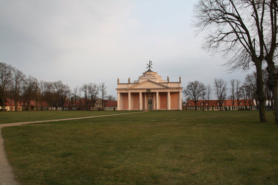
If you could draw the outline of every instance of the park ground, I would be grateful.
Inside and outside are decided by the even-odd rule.
[[[278,125],[273,122],[272,113],[267,113],[269,123],[258,123],[258,112],[211,112],[159,111],[157,112],[146,112],[108,117],[66,121],[2,128],[6,152],[17,181],[22,184],[278,184]],[[80,112],[36,112],[0,113],[0,123],[49,119],[58,119],[68,117],[78,117],[102,114],[112,114],[116,112]]]

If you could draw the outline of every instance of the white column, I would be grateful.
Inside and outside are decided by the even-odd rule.
[[[140,110],[143,110],[142,95],[142,92],[139,92],[139,102]]]
[[[182,110],[182,91],[179,91],[179,110]]]
[[[129,110],[133,109],[131,107],[131,92],[129,90],[128,95],[128,110]]]
[[[121,110],[121,105],[120,107],[121,102],[120,93],[119,91],[117,94],[117,110]]]
[[[156,92],[156,110],[159,110],[160,109],[159,100],[159,92]]]
[[[168,93],[167,98],[167,110],[171,110],[171,102],[170,91],[168,91],[167,95]]]

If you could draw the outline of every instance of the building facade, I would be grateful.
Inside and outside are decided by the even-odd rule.
[[[163,80],[161,76],[157,72],[153,72],[149,65],[149,69],[141,75],[137,81],[131,82],[129,78],[127,83],[120,83],[119,78],[117,81],[117,110],[182,110],[182,94],[181,79],[179,76],[179,81],[175,82],[170,82],[168,76],[167,80]]]

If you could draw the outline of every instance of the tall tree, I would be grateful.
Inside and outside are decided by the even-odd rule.
[[[58,82],[54,82],[55,92],[56,107],[59,107],[63,109],[64,110],[65,105],[66,101],[70,94],[70,90],[69,86],[62,83],[62,81],[56,81]]]
[[[274,97],[274,91],[271,86],[270,88],[270,83],[269,83],[270,81],[269,74],[267,70],[266,68],[263,72],[264,86],[264,90],[266,98],[267,105],[269,109],[273,109],[275,114],[276,111],[274,109],[275,101],[276,101]]]
[[[204,84],[198,81],[192,81],[194,82],[189,82],[186,88],[183,90],[184,94],[186,97],[187,98],[193,101],[195,105],[195,110],[197,110],[197,104],[200,99],[205,95],[206,88]]]
[[[98,97],[99,91],[99,87],[97,85],[93,83],[89,83],[88,86],[88,95],[90,99],[90,107],[94,108]]]
[[[231,87],[231,93],[232,107],[233,111],[235,109],[235,105],[236,95],[236,84],[237,80],[233,79],[230,81]]]
[[[265,4],[267,8],[268,16],[266,16],[267,22],[267,24],[262,21],[257,23],[257,28],[259,27],[258,31],[259,33],[263,32],[263,34],[258,34],[261,39],[264,46],[265,54],[265,59],[267,63],[268,79],[268,84],[273,94],[273,105],[275,120],[277,124],[278,120],[278,58],[277,60],[278,54],[278,23],[277,19],[278,13],[278,1],[276,0],[267,0],[262,2],[266,3]],[[253,19],[258,20],[256,15],[255,15]],[[255,10],[259,7],[254,7]]]
[[[72,94],[72,99],[71,100],[72,104],[75,108],[76,109],[77,109],[78,103],[78,87],[75,87]]]
[[[248,88],[244,85],[242,85],[240,88],[240,91],[241,97],[246,111],[247,109],[248,95],[249,97],[248,92],[249,91]]]
[[[102,101],[101,99],[102,103],[102,108],[104,111],[104,101],[106,94],[106,88],[105,83],[101,83],[99,87],[100,88],[101,96]]]
[[[226,82],[222,79],[215,79],[214,83],[215,87],[215,90],[216,96],[218,100],[218,104],[220,109],[222,109],[224,102],[224,101],[226,98],[226,90],[227,92]]]
[[[235,67],[249,68],[251,62],[255,66],[257,75],[257,94],[259,102],[259,117],[261,122],[266,122],[265,109],[265,97],[263,89],[263,82],[262,71],[264,60],[265,59],[274,65],[274,52],[268,53],[266,48],[270,48],[270,51],[277,51],[272,49],[277,48],[277,21],[274,15],[277,15],[277,0],[200,0],[197,9],[198,27],[203,29],[210,28],[211,32],[208,37],[206,42],[209,48],[220,49],[227,54],[233,52],[231,60]],[[266,17],[267,9],[269,6],[270,14],[270,19]],[[270,39],[269,35],[270,32],[265,30],[271,30],[271,34],[275,36]],[[276,23],[270,24],[271,21]],[[252,15],[252,19],[248,18]],[[273,59],[269,60],[268,57]]]
[[[207,106],[207,110],[209,110],[210,103],[211,91],[211,86],[209,85],[208,84],[206,92]]]
[[[240,104],[240,100],[242,95],[241,92],[240,87],[242,86],[240,84],[242,83],[238,80],[236,80],[235,90],[236,88],[235,93],[235,97],[237,106],[239,109]]]
[[[54,86],[52,82],[41,82],[41,92],[43,99],[43,100],[47,102],[48,106],[53,107],[55,107],[55,101],[54,94],[55,90]]]
[[[13,81],[12,94],[12,99],[14,100],[15,108],[16,112],[18,110],[18,106],[20,100],[21,102],[21,94],[23,93],[23,89],[25,81],[25,75],[20,71],[16,69],[13,69],[13,79],[12,77]]]
[[[88,85],[86,84],[84,84],[81,88],[80,90],[83,92],[84,96],[84,108],[87,110],[89,110],[89,106],[88,91]]]
[[[251,110],[253,105],[254,100],[257,100],[256,87],[256,74],[254,73],[247,75],[243,84],[240,88],[241,92],[241,95],[244,100],[245,104],[245,108],[246,110],[249,105]]]
[[[33,77],[31,77],[31,76],[27,78],[25,82],[23,93],[23,101],[26,109],[28,110],[33,109],[30,105],[32,100],[36,100],[38,95],[39,89],[39,84],[37,79]]]
[[[12,79],[12,67],[4,63],[0,62],[0,104],[4,109],[8,97],[8,93],[11,87]]]

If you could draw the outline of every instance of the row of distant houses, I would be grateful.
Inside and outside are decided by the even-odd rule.
[[[117,101],[113,100],[105,100],[97,99],[96,104],[95,102],[94,107],[89,104],[87,105],[85,100],[81,99],[80,99],[74,103],[73,103],[69,100],[64,103],[63,107],[59,106],[51,106],[45,101],[41,101],[31,100],[29,103],[19,102],[16,105],[14,100],[8,98],[6,101],[5,106],[0,106],[0,111],[11,111],[36,110],[115,110],[117,107]]]
[[[63,107],[53,106],[49,106],[47,102],[43,101],[37,101],[33,100],[28,103],[19,102],[16,106],[15,102],[11,99],[7,99],[5,106],[3,107],[0,106],[0,110],[5,111],[12,111],[35,110],[116,110],[117,106],[117,101],[113,100],[104,100],[98,99],[94,105],[94,107],[89,104],[87,106],[84,99],[79,99],[77,102],[73,103],[69,100],[65,102]],[[221,102],[218,100],[200,100],[195,103],[193,100],[187,100],[183,105],[183,110],[213,110],[211,111],[218,110],[257,110],[257,104],[255,100],[225,100]]]
[[[256,108],[257,104],[255,100],[225,100],[221,101],[217,100],[200,100],[195,103],[193,100],[187,100],[187,101],[183,106],[185,110],[227,110],[256,110]]]

